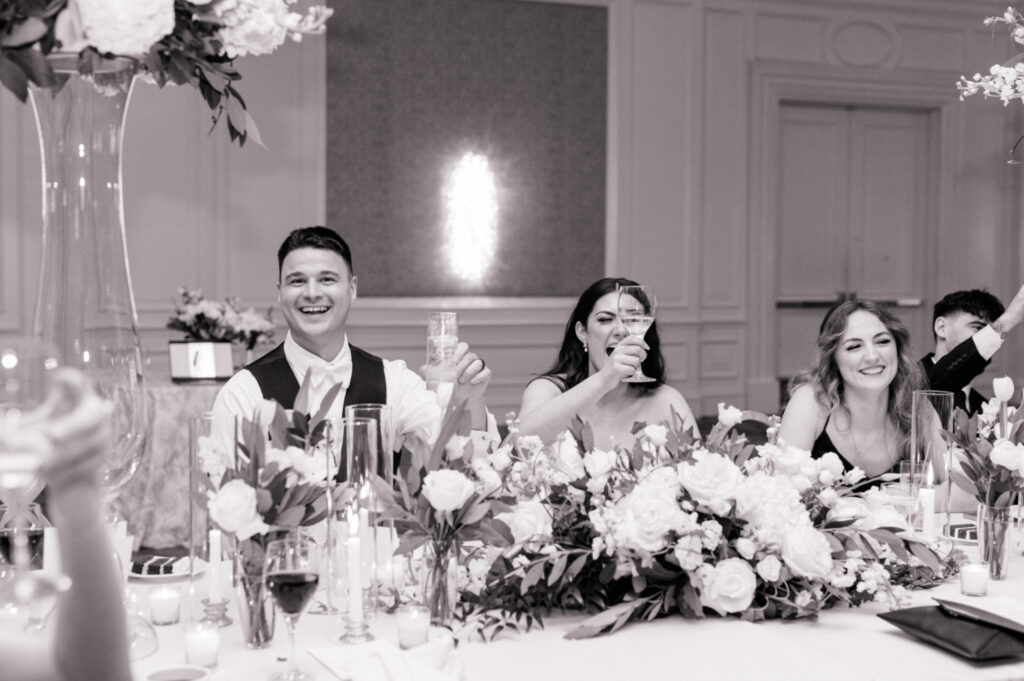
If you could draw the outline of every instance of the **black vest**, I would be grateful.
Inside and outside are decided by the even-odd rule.
[[[255,378],[265,399],[274,399],[286,409],[292,409],[300,387],[293,371],[286,358],[282,343],[266,354],[245,367]],[[387,391],[382,359],[350,344],[353,368],[351,381],[345,396],[343,408],[353,404],[372,403],[386,403]]]

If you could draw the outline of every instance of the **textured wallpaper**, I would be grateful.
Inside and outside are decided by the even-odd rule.
[[[355,0],[340,6],[328,30],[327,219],[351,244],[362,296],[574,296],[603,274],[605,248],[608,32],[607,8],[505,0]],[[485,158],[490,180],[480,189],[478,172],[456,210],[448,197],[451,173],[468,152]],[[493,196],[497,221],[482,219],[478,204],[466,209],[465,197]],[[456,241],[464,250],[455,261],[476,270],[477,278],[460,276],[452,262],[450,229],[461,235]]]

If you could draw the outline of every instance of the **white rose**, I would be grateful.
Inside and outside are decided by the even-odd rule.
[[[101,52],[107,52],[127,56],[138,56],[146,54],[154,44],[173,31],[175,23],[174,0],[134,0],[130,2],[111,2],[107,0],[78,0],[78,11],[87,41]]]
[[[508,526],[516,543],[527,543],[538,537],[550,537],[553,531],[551,517],[545,506],[539,501],[534,500],[520,501],[514,508],[512,512],[500,514],[497,518]]]
[[[723,615],[742,612],[750,606],[756,589],[756,578],[753,570],[746,561],[738,558],[729,558],[711,567],[706,571],[702,571],[702,585],[700,591],[700,599],[703,605],[711,608]]]
[[[757,562],[756,571],[759,576],[767,582],[775,582],[780,578],[782,564],[778,558],[774,555],[769,555]]]
[[[308,482],[321,481],[327,479],[327,468],[328,462],[326,453],[319,447],[314,448],[311,452],[307,452],[301,448],[292,446],[286,451],[290,455],[292,467],[299,476],[301,482]]]
[[[639,484],[617,505],[621,516],[621,522],[619,526],[620,540],[645,551],[654,552],[666,547],[666,535],[671,531],[687,526],[689,516],[680,509],[673,489],[664,486]]]
[[[718,412],[718,423],[727,429],[742,423],[742,411],[734,406],[726,406],[724,402],[719,402],[717,406]]]
[[[482,458],[475,458],[472,463],[472,467],[476,475],[479,482],[480,492],[482,496],[486,496],[500,489],[502,485],[502,479],[487,460]]]
[[[782,559],[795,575],[812,579],[824,579],[832,569],[831,547],[825,535],[810,525],[801,524],[789,529],[784,535],[782,545]]]
[[[1007,376],[993,379],[993,391],[996,398],[1005,403],[1012,399],[1014,392],[1014,387],[1013,380]]]
[[[613,469],[617,460],[617,453],[613,451],[595,449],[585,454],[583,460],[584,467],[587,473],[593,478],[605,478]]]
[[[649,425],[642,429],[640,436],[645,437],[655,447],[661,447],[665,445],[667,441],[668,430],[666,426],[659,424]]]
[[[824,488],[818,494],[818,499],[823,506],[827,508],[831,508],[838,502],[838,496],[834,489],[830,488]]]
[[[422,493],[434,509],[441,511],[454,511],[460,509],[475,491],[475,487],[472,481],[460,472],[448,469],[432,471],[425,476],[422,486]]]
[[[243,540],[257,534],[265,533],[269,528],[258,513],[256,490],[240,479],[236,479],[228,482],[215,493],[210,493],[209,504],[209,512],[212,519],[222,530],[235,534],[238,539]]]
[[[831,474],[833,479],[837,478],[843,474],[845,470],[841,460],[837,454],[833,452],[828,452],[817,459],[817,465],[820,472],[823,473],[827,472]],[[828,484],[824,479],[820,479],[823,483]]]
[[[789,445],[783,447],[777,448],[772,452],[772,459],[776,473],[792,476],[800,474],[804,467],[808,464],[812,464],[811,452]]]
[[[699,450],[694,455],[695,462],[678,464],[678,474],[680,483],[690,494],[697,503],[705,505],[717,514],[722,515],[728,513],[736,492],[744,477],[742,472],[732,461],[721,455]]]
[[[448,442],[445,447],[448,460],[453,461],[462,459],[465,453],[467,445],[470,441],[469,436],[453,435]]]
[[[749,538],[745,537],[741,537],[735,540],[734,545],[735,550],[745,559],[749,560],[753,558],[757,549],[756,543]]]
[[[510,466],[512,461],[511,457],[512,445],[507,444],[500,447],[488,456],[488,460],[495,470],[500,471],[504,471]]]
[[[553,455],[552,466],[557,473],[554,481],[568,483],[579,479],[585,476],[584,463],[576,439],[566,430],[553,445]]]
[[[1024,472],[1024,448],[1009,441],[1004,439],[998,439],[990,452],[989,457],[993,464],[999,465],[1012,471]]]

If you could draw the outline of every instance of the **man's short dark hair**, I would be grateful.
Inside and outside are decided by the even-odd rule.
[[[991,323],[1004,313],[1005,308],[998,298],[985,290],[977,289],[951,292],[935,304],[933,311],[933,322],[940,317],[944,317],[957,313],[967,313],[975,316],[987,323]]]
[[[311,226],[293,230],[279,247],[278,253],[279,275],[283,265],[283,261],[290,252],[302,248],[316,248],[328,250],[335,252],[343,258],[349,269],[350,274],[354,274],[351,252],[349,247],[342,237],[333,230],[322,226]]]

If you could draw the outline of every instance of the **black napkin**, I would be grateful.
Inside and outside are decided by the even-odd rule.
[[[972,661],[983,661],[1013,657],[1024,656],[1024,635],[985,622],[954,615],[939,606],[920,606],[879,614],[878,616],[913,636]]]

